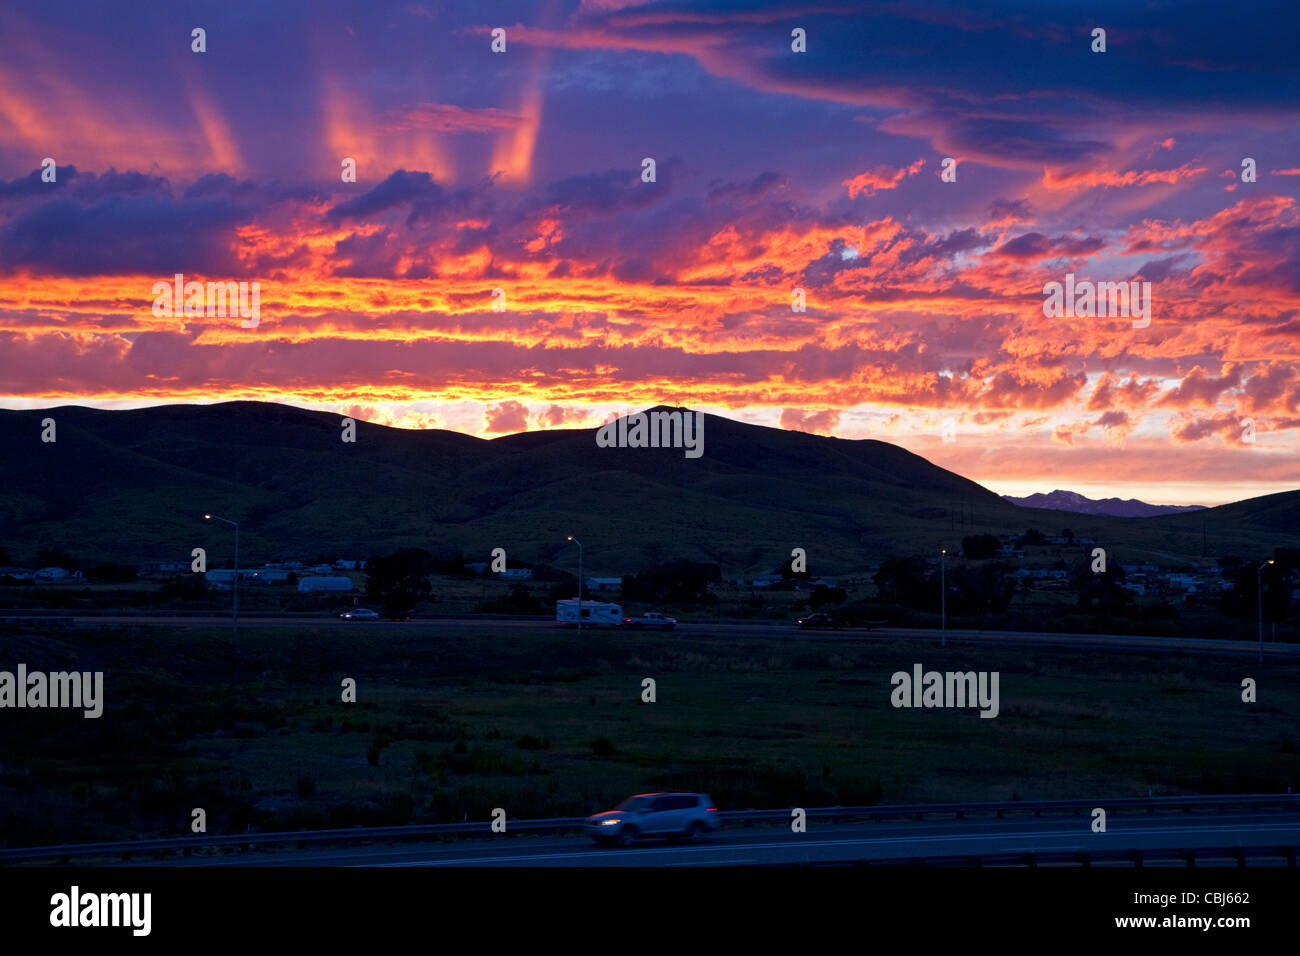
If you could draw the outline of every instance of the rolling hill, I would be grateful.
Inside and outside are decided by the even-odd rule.
[[[1033,526],[1051,535],[1066,525],[1112,549],[1116,558],[1190,562],[1227,553],[1260,554],[1294,543],[1300,530],[1300,492],[1288,492],[1182,515],[1129,519],[1022,508],[897,446],[874,440],[843,440],[706,417],[704,456],[687,460],[680,449],[599,448],[591,429],[532,432],[485,440],[447,431],[408,431],[358,421],[355,444],[340,441],[340,416],[274,404],[238,402],[107,411],[71,406],[33,411],[0,411],[0,544],[18,560],[29,562],[40,548],[60,547],[87,561],[188,560],[192,547],[204,546],[214,562],[232,553],[231,531],[200,519],[205,510],[239,520],[243,563],[281,557],[364,556],[406,545],[464,553],[482,560],[497,546],[512,560],[571,565],[577,561],[568,533],[584,541],[586,572],[616,574],[674,556],[718,561],[727,575],[772,570],[799,545],[817,573],[843,573],[892,555],[958,549],[963,534],[1019,532]],[[48,416],[57,422],[57,442],[42,444],[40,421]]]

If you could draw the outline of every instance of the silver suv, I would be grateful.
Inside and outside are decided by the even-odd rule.
[[[585,822],[585,832],[601,845],[631,846],[642,837],[684,838],[699,842],[719,828],[720,821],[717,809],[708,795],[685,793],[648,793],[630,797],[612,810],[590,816]]]

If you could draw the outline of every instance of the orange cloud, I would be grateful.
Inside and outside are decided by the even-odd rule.
[[[893,170],[885,166],[879,166],[874,170],[864,172],[842,182],[848,189],[850,198],[856,198],[861,195],[869,198],[877,192],[896,188],[903,179],[917,173],[925,164],[924,158],[919,158],[908,167]]]

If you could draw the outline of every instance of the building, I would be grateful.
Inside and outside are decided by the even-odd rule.
[[[181,573],[191,571],[191,566],[189,562],[181,561],[149,561],[141,563],[140,570],[143,573]]]
[[[210,568],[205,573],[206,580],[210,584],[228,585],[235,579],[235,570],[228,568]],[[270,583],[261,575],[282,573],[286,579],[288,572],[268,571],[264,569],[253,569],[241,568],[238,573],[239,581],[244,582],[253,582]]]
[[[530,568],[514,568],[512,569],[505,569],[497,573],[504,579],[513,580],[527,580],[533,578],[533,570]]]
[[[77,580],[82,578],[82,571],[69,571],[63,568],[55,567],[46,567],[36,571],[33,576],[34,580],[44,582],[57,582]]]
[[[477,574],[482,574],[488,571],[489,566],[489,562],[472,562],[464,565],[466,569]]]
[[[1067,580],[1069,575],[1067,570],[1040,568],[1018,568],[1009,575],[1014,578],[1031,578],[1035,580]]]
[[[751,587],[758,589],[768,589],[783,583],[785,579],[781,574],[765,574],[754,577],[751,583]]]
[[[342,576],[309,576],[301,579],[298,583],[299,592],[325,591],[330,592],[348,592],[352,590],[354,584],[350,578]]]
[[[248,579],[267,584],[282,584],[287,582],[289,571],[276,568],[264,568],[240,573],[241,580]]]
[[[622,579],[609,577],[589,577],[585,579],[585,586],[588,591],[597,592],[617,592],[622,590]]]

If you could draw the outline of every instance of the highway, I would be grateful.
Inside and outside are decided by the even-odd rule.
[[[736,827],[722,830],[702,844],[647,841],[627,849],[603,849],[584,836],[509,834],[491,834],[485,821],[483,837],[462,838],[450,843],[412,843],[239,852],[220,854],[198,851],[192,856],[153,861],[149,865],[184,866],[581,867],[664,867],[821,864],[825,865],[998,854],[1244,847],[1296,847],[1300,842],[1300,811],[1264,811],[1249,813],[1238,811],[1219,813],[1178,811],[1111,813],[1106,833],[1092,833],[1090,814],[1013,818],[979,817],[958,819],[832,824],[810,821],[806,833],[798,834],[779,826]],[[1284,865],[1279,852],[1250,858],[1249,865]],[[1198,856],[1197,865],[1236,865],[1230,856]],[[1130,866],[1129,861],[1094,864]]]
[[[1144,651],[1177,651],[1196,654],[1238,654],[1258,657],[1261,647],[1256,642],[1192,638],[1170,638],[1133,635],[1108,635],[972,630],[949,630],[883,627],[804,630],[792,624],[681,622],[675,632],[633,631],[635,635],[683,633],[693,637],[724,636],[777,639],[912,640],[930,642],[944,639],[966,643],[1068,647],[1089,647]],[[500,630],[524,630],[543,633],[556,631],[555,624],[533,620],[478,618],[429,618],[398,622],[376,621],[349,621],[334,617],[281,615],[240,617],[239,628],[299,626],[341,627],[382,631],[391,628],[433,628],[447,631]],[[20,623],[70,619],[78,628],[112,625],[190,627],[222,627],[231,625],[230,616],[64,615],[0,614],[0,623]],[[1262,649],[1264,657],[1293,659],[1300,656],[1300,645],[1264,642]],[[593,637],[623,634],[619,629],[587,628]]]

